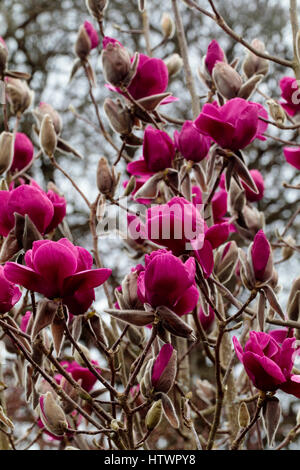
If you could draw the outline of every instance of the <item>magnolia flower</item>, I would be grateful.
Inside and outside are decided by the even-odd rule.
[[[138,63],[136,72],[130,82],[127,89],[130,94],[135,100],[139,100],[148,97],[164,93],[167,89],[169,76],[168,75],[168,69],[163,60],[156,58],[149,57],[143,54],[138,54]],[[126,50],[120,42],[113,38],[105,37],[103,40],[103,47],[105,51],[109,44],[117,44],[120,49]],[[176,98],[168,96],[159,103],[162,104],[166,104],[172,101],[176,100]],[[122,94],[121,90],[112,85],[108,85],[108,89]],[[135,57],[131,57],[131,65],[133,62]],[[129,74],[129,69],[127,71]]]
[[[285,102],[280,102],[282,108],[286,111],[288,115],[293,116],[300,112],[300,91],[298,87],[297,80],[291,77],[283,77],[280,81],[281,95]]]
[[[259,116],[267,119],[268,115],[266,110],[260,104],[249,102],[241,98],[235,98],[230,100],[224,105],[220,107],[216,104],[205,104],[200,115],[195,119],[194,124],[199,132],[212,138],[220,147],[234,151],[242,149],[247,146],[257,138],[261,140],[266,140],[262,135],[267,130],[267,124],[259,119]]]
[[[199,162],[207,156],[210,146],[211,139],[199,133],[195,128],[192,121],[185,121],[179,133],[177,130],[174,133],[174,138],[176,149],[179,150],[182,155],[186,160],[190,160],[195,162]]]
[[[168,393],[172,387],[176,376],[177,362],[177,355],[176,351],[171,344],[164,344],[161,349],[157,357],[154,362],[152,370],[151,378],[151,382],[155,392]]]
[[[227,220],[225,216],[227,212],[227,205],[228,195],[226,189],[221,189],[215,193],[212,199],[211,203],[212,207],[213,219],[215,224],[226,222]],[[199,205],[203,203],[201,189],[197,186],[192,186],[192,201],[195,206]]]
[[[273,259],[271,247],[269,242],[264,234],[263,230],[260,230],[255,237],[250,251],[252,264],[255,280],[259,283],[264,283],[270,280],[272,276],[273,272]]]
[[[284,155],[286,159],[287,162],[298,170],[300,170],[300,147],[284,147],[283,152],[284,150]]]
[[[6,237],[15,225],[15,221],[14,214],[17,213],[23,216],[27,214],[38,230],[41,234],[48,233],[54,229],[63,219],[66,213],[66,202],[64,198],[56,194],[52,191],[46,193],[40,188],[38,184],[33,181],[30,185],[22,184],[18,187],[9,191],[0,191],[0,201],[1,205],[0,218],[0,235]]]
[[[213,40],[209,45],[207,51],[204,61],[206,68],[210,75],[212,75],[212,72],[214,67],[217,62],[223,62],[226,60],[224,52],[216,40]]]
[[[13,283],[9,281],[9,280],[5,275],[4,270],[5,268],[0,264],[0,314],[5,313],[11,310],[14,305],[18,302],[21,296],[21,292],[17,286]]]
[[[172,140],[166,132],[156,129],[149,125],[146,129],[144,134],[143,151],[143,157],[134,162],[130,162],[127,167],[127,171],[131,174],[142,176],[145,175],[151,175],[154,173],[171,167],[175,154],[175,148]]]
[[[32,143],[30,139],[23,133],[16,133],[14,143],[14,152],[13,161],[10,170],[12,172],[19,171],[26,167],[33,159],[34,153],[34,148]]]
[[[295,358],[298,353],[296,346],[296,338],[292,337],[288,337],[288,330],[274,330],[269,333],[251,331],[250,336],[245,346],[244,350],[235,336],[233,340],[236,353],[239,359],[244,365],[246,372],[256,388],[265,392],[273,392],[279,389],[300,398],[300,376],[291,374]]]
[[[159,245],[166,247],[178,256],[184,253],[188,250],[192,250],[203,269],[206,275],[210,275],[213,268],[213,249],[218,247],[227,240],[229,233],[229,227],[228,223],[224,223],[216,224],[208,228],[204,220],[197,209],[193,204],[181,197],[174,197],[168,203],[151,207],[147,211],[145,225],[140,227],[144,237]]]
[[[85,391],[90,392],[97,381],[97,377],[87,368],[82,366],[75,361],[70,362],[64,361],[60,363],[64,368],[73,378],[76,382],[80,381],[82,387]],[[101,372],[99,366],[98,362],[94,360],[90,360],[99,374]],[[56,383],[60,384],[63,376],[58,373],[55,377]]]
[[[142,303],[148,303],[154,308],[161,306],[167,307],[180,316],[191,312],[197,304],[199,294],[195,282],[195,260],[191,257],[184,263],[178,258],[165,250],[159,250],[145,256],[145,267],[140,271],[138,279],[138,297]]]
[[[5,275],[7,279],[35,292],[39,292],[49,299],[61,299],[63,303],[67,306],[72,314],[77,315],[85,313],[95,299],[95,295],[94,288],[103,284],[111,274],[111,269],[92,269],[93,259],[89,252],[83,248],[78,246],[74,246],[71,242],[64,238],[57,242],[46,240],[34,241],[32,250],[27,251],[25,257],[26,266],[10,262],[5,265]]]

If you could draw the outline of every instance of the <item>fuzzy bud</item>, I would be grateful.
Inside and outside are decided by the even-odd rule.
[[[162,414],[162,402],[163,401],[159,400],[152,405],[147,414],[146,417],[145,423],[148,431],[151,431],[156,428],[159,424],[161,420]]]
[[[133,308],[140,304],[140,302],[137,293],[137,284],[138,274],[136,271],[132,271],[125,277],[122,283],[122,291],[125,303],[126,303],[129,308]]]
[[[251,52],[249,52],[244,61],[243,66],[243,70],[248,79],[254,75],[266,75],[269,69],[269,65],[268,60],[262,58]],[[250,45],[263,54],[265,51],[265,46],[263,42],[258,39],[254,39]]]
[[[53,122],[50,115],[46,114],[43,119],[41,124],[40,135],[40,144],[43,151],[47,156],[52,157],[56,149],[57,145],[57,137],[54,126]]]
[[[221,283],[228,282],[234,273],[238,260],[238,249],[237,245],[235,241],[231,241],[226,244],[221,246],[218,250],[216,254],[214,269],[217,276]]]
[[[122,135],[127,135],[131,133],[133,124],[132,120],[131,115],[128,109],[123,106],[120,100],[114,101],[108,98],[104,101],[104,110],[107,116],[111,126],[116,132]]]
[[[8,99],[10,106],[12,114],[15,115],[24,113],[30,106],[32,102],[34,94],[32,90],[31,90],[26,82],[19,79],[11,78],[6,76],[6,88]]]
[[[75,45],[75,52],[78,57],[82,60],[85,61],[90,52],[92,48],[91,41],[87,32],[84,26],[85,25],[82,25],[79,30],[77,38]]]
[[[40,417],[44,425],[49,432],[57,436],[62,436],[67,431],[68,425],[65,415],[62,409],[58,404],[50,391],[40,397],[40,405],[39,403],[40,411]]]
[[[173,20],[169,14],[165,12],[166,13],[163,13],[161,21],[161,28],[165,39],[169,39],[173,37],[175,32],[175,25]]]
[[[237,97],[241,87],[243,83],[241,78],[237,71],[228,64],[224,62],[217,62],[213,69],[212,75],[217,89],[219,93],[227,99],[231,99]]]
[[[156,392],[168,393],[172,387],[174,383],[177,371],[177,353],[174,349],[171,344],[165,344],[161,349],[153,365],[151,378],[151,382],[153,387]]]
[[[294,280],[290,293],[287,305],[287,315],[290,320],[294,321],[298,321],[299,317],[300,309],[300,277],[298,277],[298,278]]]
[[[100,193],[109,196],[113,196],[116,186],[117,182],[115,174],[114,169],[110,169],[107,159],[105,157],[101,157],[98,164],[97,173],[97,185]]]
[[[182,69],[183,65],[183,60],[180,56],[179,54],[175,53],[165,59],[165,63],[168,69],[168,71],[169,77],[173,77],[177,75]]]
[[[286,119],[286,114],[284,110],[280,104],[274,100],[268,100],[267,102],[269,109],[270,115],[275,122],[280,125],[282,125],[285,123]]]
[[[107,7],[108,3],[108,0],[86,0],[86,5],[91,15],[92,16],[97,20],[101,20],[104,12]]]
[[[61,134],[62,130],[62,126],[63,126],[61,117],[57,111],[49,104],[41,101],[37,109],[36,107],[33,112],[39,126],[40,126],[46,114],[50,116],[54,126],[55,132],[59,135]]]
[[[250,421],[250,415],[248,409],[248,408],[245,402],[242,402],[240,405],[238,412],[238,421],[240,428],[245,428],[249,425]]]
[[[85,367],[86,365],[85,361],[82,358],[80,352],[76,349],[74,353],[74,360],[80,365]],[[87,348],[83,345],[78,343],[77,345],[81,352],[86,356],[89,361],[91,360],[90,353],[89,349]]]
[[[13,161],[14,153],[14,136],[12,133],[3,131],[0,136],[0,174],[2,174],[10,169],[11,166]]]
[[[294,249],[292,249],[296,246],[296,242],[295,240],[292,236],[288,236],[284,241],[288,244],[282,248],[282,257],[285,261],[286,260],[292,257],[294,253]]]
[[[40,301],[39,300],[36,316],[35,316],[31,334],[32,341],[34,341],[42,330],[53,322],[55,316],[58,309],[58,304],[52,300],[44,299]]]
[[[104,74],[106,81],[110,83],[115,86],[119,86],[126,82],[126,80],[129,75],[131,68],[131,62],[129,53],[121,44],[109,42],[106,46],[102,53],[102,61]]]

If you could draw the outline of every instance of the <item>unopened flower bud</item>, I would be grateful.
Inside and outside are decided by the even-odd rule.
[[[108,0],[86,0],[86,5],[91,15],[97,20],[101,20],[104,12],[107,7],[108,3]]]
[[[183,60],[180,56],[179,54],[175,53],[165,59],[165,63],[168,69],[169,77],[172,77],[177,75],[181,70],[183,66]]]
[[[245,402],[242,402],[240,405],[238,412],[238,421],[240,428],[245,428],[249,425],[250,421],[250,415],[248,409],[248,408]]]
[[[246,204],[246,201],[245,190],[240,187],[234,180],[231,180],[231,182],[229,192],[229,210],[231,214],[240,213],[244,208]]]
[[[285,241],[287,244],[282,249],[282,257],[285,261],[286,260],[292,257],[294,253],[294,251],[293,247],[297,246],[296,245],[296,242],[294,238],[292,236],[288,236],[285,240]]]
[[[110,83],[115,86],[119,86],[125,83],[131,69],[131,62],[129,53],[120,43],[116,42],[108,42],[102,52],[102,61],[104,74],[106,81]]]
[[[62,131],[62,121],[61,117],[57,111],[49,104],[41,101],[37,109],[36,107],[33,112],[34,115],[37,120],[39,126],[40,126],[42,122],[44,117],[48,114],[50,116],[54,126],[55,132],[56,130],[57,135],[60,135]]]
[[[21,80],[9,77],[6,77],[6,88],[8,99],[10,106],[12,114],[15,115],[24,113],[30,106],[32,102],[34,94],[32,90],[31,90],[26,82]]]
[[[254,75],[266,75],[269,69],[269,65],[268,60],[262,58],[251,52],[249,52],[244,61],[243,66],[243,70],[248,79]],[[258,39],[254,39],[250,45],[260,52],[265,53],[265,46],[263,42]]]
[[[3,131],[0,136],[0,174],[2,174],[10,169],[11,166],[13,161],[14,153],[14,136],[12,133]]]
[[[171,344],[165,344],[161,349],[153,365],[151,378],[151,382],[153,387],[156,392],[168,393],[172,387],[174,383],[177,371],[177,353]]]
[[[86,366],[86,364],[81,355],[79,351],[76,349],[74,353],[74,358],[76,362],[82,366]],[[85,347],[85,346],[81,344],[77,344],[81,352],[86,356],[89,361],[91,360],[90,353],[89,349]]]
[[[169,14],[165,12],[166,13],[163,13],[161,21],[161,26],[164,37],[164,38],[168,39],[173,37],[175,30],[175,25],[173,20]]]
[[[271,278],[273,274],[273,257],[272,250],[270,244],[262,230],[260,230],[256,235],[253,242],[249,248],[248,261],[252,266],[255,278],[256,284],[261,285],[266,284]]]
[[[138,0],[138,6],[139,10],[141,13],[144,12],[146,4],[146,0]]]
[[[243,84],[242,80],[240,76],[237,71],[228,64],[224,62],[217,62],[213,69],[212,75],[217,89],[219,93],[227,99],[231,99],[237,97],[238,94]]]
[[[235,241],[231,241],[226,244],[221,246],[218,250],[216,254],[215,263],[215,272],[219,279],[222,284],[229,281],[233,274],[238,261],[238,249],[237,245]]]
[[[40,411],[40,417],[44,425],[49,432],[57,436],[62,436],[67,431],[68,425],[65,415],[62,409],[58,404],[54,398],[53,394],[51,392],[47,392],[46,395],[42,395],[40,398],[40,405],[39,403]]]
[[[162,415],[162,402],[163,401],[159,400],[152,405],[147,414],[146,417],[145,423],[148,431],[152,431],[154,429],[159,425]]]
[[[288,301],[287,306],[287,315],[290,320],[294,321],[298,321],[299,317],[300,309],[300,277],[298,277],[293,282]]]
[[[137,284],[138,274],[136,271],[132,271],[125,277],[122,283],[122,291],[124,299],[128,307],[133,308],[137,306],[140,302],[137,293]]]
[[[82,60],[86,60],[86,59],[90,52],[92,48],[91,41],[87,32],[84,26],[85,25],[82,25],[79,30],[77,38],[75,45],[75,52],[78,57]]]
[[[109,120],[111,127],[118,133],[125,136],[131,133],[133,125],[132,118],[130,113],[128,109],[123,106],[120,100],[114,101],[108,98],[104,101],[104,110]]]
[[[285,123],[286,119],[286,114],[284,110],[280,104],[274,100],[270,99],[272,100],[268,100],[267,102],[269,109],[270,115],[275,122],[280,125],[282,125]]]
[[[58,309],[58,304],[52,300],[44,299],[40,301],[39,300],[36,316],[35,316],[31,334],[32,341],[34,341],[42,330],[53,322],[55,316]]]
[[[115,188],[117,183],[115,174],[114,169],[110,169],[107,159],[105,157],[101,157],[98,164],[97,173],[97,185],[100,193],[104,195],[113,196]]]
[[[55,131],[54,125],[50,115],[46,114],[43,119],[41,124],[40,135],[40,144],[43,151],[47,156],[52,157],[56,149],[57,145],[57,135]]]

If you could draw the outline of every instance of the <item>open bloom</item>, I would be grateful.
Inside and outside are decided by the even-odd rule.
[[[75,381],[81,381],[81,386],[85,391],[90,392],[97,380],[94,374],[87,368],[82,366],[75,361],[69,362],[64,360],[61,364],[68,373],[70,373]],[[97,361],[92,360],[91,362],[94,366],[96,370],[100,373],[99,365],[98,365]],[[59,373],[54,377],[58,384],[60,384],[62,377]]]
[[[135,100],[139,100],[151,96],[157,95],[165,92],[167,88],[169,78],[168,69],[164,61],[158,58],[153,58],[143,54],[139,53],[138,58],[138,66],[135,74],[127,88],[128,91]],[[120,42],[113,38],[105,37],[103,40],[103,46],[104,50],[110,42],[113,44],[118,43],[120,47],[125,48]],[[166,104],[177,99],[169,96],[163,100],[160,104]],[[121,90],[111,85],[107,85],[109,89],[122,94]],[[134,58],[131,58],[131,63],[133,62]]]
[[[127,170],[130,174],[141,176],[146,175],[151,175],[156,172],[163,170],[170,167],[175,156],[175,147],[173,141],[166,132],[156,129],[149,125],[146,129],[144,134],[143,149],[143,157],[136,161],[128,163]]]
[[[195,162],[199,162],[207,156],[210,146],[211,139],[210,138],[199,133],[195,128],[192,121],[185,121],[179,133],[177,130],[174,133],[174,138],[176,149],[179,150],[182,155],[186,160],[190,160]]]
[[[244,148],[257,138],[262,140],[266,139],[261,135],[267,130],[267,123],[259,119],[259,116],[267,119],[268,115],[266,111],[260,104],[246,101],[240,98],[233,98],[224,105],[220,107],[216,104],[205,104],[200,115],[195,119],[194,124],[200,133],[211,137],[220,147],[236,151]]]
[[[142,303],[148,303],[154,308],[161,306],[165,306],[180,316],[191,312],[197,304],[199,294],[195,282],[195,259],[189,258],[184,264],[179,258],[164,250],[159,250],[145,256],[145,268],[140,271],[138,279],[138,294],[139,298]]]
[[[41,234],[49,233],[62,221],[66,213],[66,202],[64,198],[55,194],[52,190],[46,194],[37,183],[33,182],[30,185],[22,184],[18,187],[9,191],[0,191],[0,203],[1,207],[0,216],[0,234],[5,237],[14,228],[15,222],[14,214],[17,213],[23,216],[28,215],[31,220],[35,225]]]
[[[244,365],[246,372],[256,388],[265,392],[273,392],[279,389],[300,398],[300,376],[291,374],[295,358],[298,352],[296,348],[296,338],[292,337],[288,337],[287,330],[275,330],[268,333],[251,331],[250,336],[243,350],[237,338],[233,337],[233,341],[236,353],[239,359]]]
[[[296,79],[292,77],[284,77],[280,80],[281,96],[285,101],[280,103],[282,107],[290,116],[294,116],[300,112],[300,91]]]
[[[203,269],[206,275],[210,275],[213,268],[213,250],[226,241],[229,235],[229,226],[227,222],[216,224],[208,228],[200,213],[193,204],[181,197],[174,197],[168,203],[151,207],[147,210],[145,227],[141,227],[141,232],[144,232],[144,236],[153,242],[172,250],[173,253],[178,256],[184,253],[188,250],[192,250]]]
[[[288,163],[297,169],[300,170],[300,147],[285,147],[283,151],[284,151],[284,155]]]
[[[10,170],[12,172],[21,170],[27,166],[32,160],[34,155],[34,148],[32,143],[30,139],[23,133],[16,133],[15,137],[14,146],[14,152],[13,161]]]
[[[11,310],[14,305],[18,302],[21,296],[21,292],[17,286],[6,278],[4,271],[4,267],[0,265],[0,314],[5,313]]]
[[[25,257],[26,266],[10,262],[5,265],[5,275],[7,279],[35,292],[39,292],[49,299],[62,299],[62,301],[69,309],[72,314],[77,315],[85,313],[95,299],[95,295],[94,288],[100,286],[107,280],[111,273],[111,269],[92,269],[93,259],[89,252],[82,247],[74,246],[71,242],[66,239],[62,239],[57,242],[47,240],[43,240],[34,242],[32,250],[27,251]]]

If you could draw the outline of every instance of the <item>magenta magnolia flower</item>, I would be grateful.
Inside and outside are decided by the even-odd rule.
[[[264,233],[261,229],[256,235],[252,244],[250,252],[251,256],[252,265],[256,281],[264,283],[268,281],[271,277],[273,272],[273,260],[271,246]]]
[[[174,382],[176,374],[176,360],[177,356],[176,351],[171,344],[164,344],[161,349],[153,365],[151,378],[151,382],[153,387],[156,392],[168,393],[172,386]]]
[[[288,163],[297,169],[300,170],[300,147],[286,147],[283,149],[286,160]]]
[[[15,137],[14,148],[14,155],[12,164],[9,171],[13,172],[22,170],[25,167],[32,161],[34,154],[34,148],[32,143],[30,139],[23,133],[16,133]]]
[[[15,222],[14,214],[17,213],[23,216],[28,215],[31,220],[35,225],[41,234],[47,233],[53,230],[63,219],[66,213],[66,202],[64,198],[57,195],[51,190],[46,194],[33,180],[30,185],[22,184],[18,187],[9,191],[0,191],[0,203],[1,207],[0,216],[0,234],[5,237],[14,228]]]
[[[95,295],[94,288],[100,286],[107,280],[111,273],[111,269],[92,269],[93,259],[89,252],[83,248],[78,246],[74,246],[71,242],[64,238],[56,242],[48,240],[34,241],[32,250],[27,251],[25,257],[26,266],[10,262],[5,265],[5,275],[10,281],[21,285],[27,289],[41,294],[50,299],[55,299],[60,298],[69,309],[72,314],[77,315],[85,313],[95,299]]]
[[[291,77],[285,77],[280,80],[281,96],[286,101],[280,103],[283,108],[290,116],[294,116],[300,112],[300,91],[298,87],[297,80]]]
[[[132,79],[127,89],[132,97],[136,100],[163,93],[166,91],[168,84],[169,76],[167,67],[163,60],[156,58],[149,57],[143,54],[139,54],[138,61],[138,65],[136,73]],[[121,47],[125,47],[117,40],[106,36],[103,40],[103,48],[105,49],[109,43],[118,43]],[[178,99],[169,96],[163,100],[160,104],[166,104]],[[111,90],[122,94],[118,88],[108,85],[107,87]],[[133,60],[132,56],[131,63]]]
[[[31,311],[27,311],[23,316],[20,323],[20,328],[22,332],[26,333],[29,323],[30,320],[32,316],[32,312]]]
[[[225,55],[223,50],[215,39],[209,44],[207,51],[207,53],[205,57],[205,65],[210,75],[212,75],[212,72],[214,67],[217,62],[224,62],[225,60]]]
[[[170,167],[175,156],[175,147],[173,141],[166,132],[156,129],[149,125],[146,129],[144,134],[143,151],[143,157],[136,161],[128,164],[127,169],[130,174],[139,175],[150,175],[154,173]]]
[[[195,260],[191,257],[184,263],[178,258],[165,250],[153,251],[150,255],[145,255],[145,267],[140,273],[138,279],[138,297],[142,303],[148,303],[153,307],[165,306],[179,315],[183,315],[191,312],[197,304],[199,294],[195,282]]]
[[[159,245],[164,246],[171,250],[174,254],[178,256],[184,253],[188,250],[193,250],[206,275],[210,275],[213,268],[213,250],[226,241],[229,235],[229,227],[228,223],[222,223],[216,224],[208,228],[205,222],[197,209],[193,204],[181,197],[174,197],[168,203],[151,207],[147,212],[145,226],[140,229],[144,233],[144,237]]]
[[[99,44],[99,37],[97,32],[93,25],[88,21],[85,21],[84,23],[84,27],[88,35],[91,42],[91,49],[92,49],[96,48]]]
[[[195,162],[199,162],[207,156],[210,146],[211,139],[198,132],[195,128],[192,121],[185,121],[181,129],[180,133],[176,130],[174,133],[174,138],[176,149],[179,150],[182,155],[186,160],[190,160]]]
[[[273,392],[279,389],[300,398],[300,375],[292,375],[292,370],[295,358],[298,353],[296,346],[296,338],[292,337],[287,337],[287,330],[274,330],[269,333],[250,331],[250,337],[245,346],[244,350],[235,336],[233,340],[236,353],[239,359],[244,365],[246,372],[256,388],[265,392]]]
[[[70,362],[64,361],[60,363],[65,369],[69,373],[70,373],[75,381],[81,380],[81,386],[85,391],[90,392],[93,387],[97,381],[97,379],[93,373],[89,369],[82,366],[75,361]],[[91,362],[99,373],[101,372],[97,361],[92,360]],[[63,376],[59,374],[55,376],[55,379],[59,385]]]
[[[4,271],[6,269],[0,264],[0,314],[5,313],[11,310],[14,305],[18,302],[21,296],[21,292],[17,286],[7,278]]]
[[[266,139],[261,135],[267,130],[267,123],[259,119],[259,116],[267,119],[268,115],[266,111],[260,104],[249,102],[240,98],[235,98],[230,100],[224,105],[220,107],[216,104],[205,104],[200,114],[197,118],[194,123],[199,132],[210,137],[219,145],[223,148],[236,151],[244,148],[257,138],[262,140]]]

